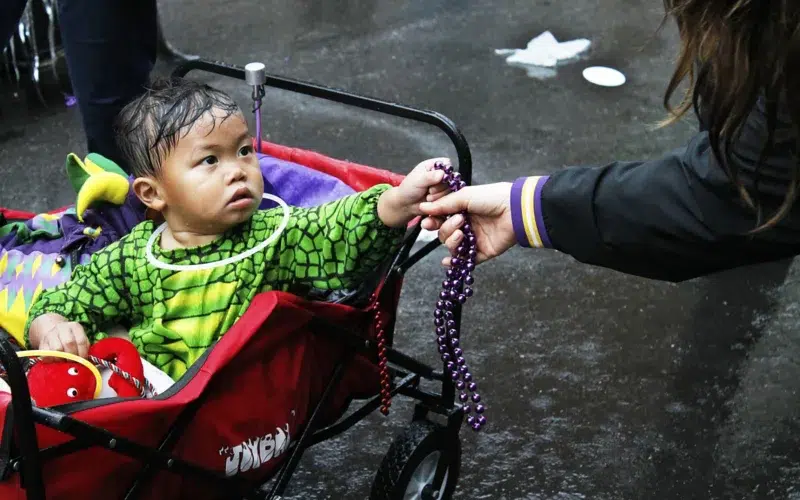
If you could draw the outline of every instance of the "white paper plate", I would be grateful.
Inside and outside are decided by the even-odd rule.
[[[617,87],[623,85],[626,81],[625,75],[617,70],[608,67],[598,66],[594,66],[583,69],[583,77],[588,81],[599,86],[610,87]]]

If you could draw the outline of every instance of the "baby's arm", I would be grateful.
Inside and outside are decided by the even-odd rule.
[[[292,215],[276,249],[267,253],[267,258],[277,261],[272,268],[277,270],[279,281],[309,284],[317,289],[332,290],[351,287],[377,268],[383,261],[397,251],[405,233],[405,227],[390,228],[379,219],[377,206],[381,195],[389,189],[389,185],[378,185],[366,191],[348,196],[320,206],[306,209],[292,208]],[[280,220],[280,215],[270,215],[267,219]],[[268,212],[279,214],[280,210]]]
[[[422,162],[406,176],[400,186],[378,185],[368,190],[310,209],[293,208],[292,214],[277,247],[267,251],[267,259],[275,261],[267,275],[268,281],[303,283],[322,290],[332,290],[349,288],[359,283],[399,249],[408,223],[421,213],[419,205],[431,196],[439,196],[447,188],[440,185],[444,173],[433,169],[436,162],[450,163],[445,157]],[[262,229],[255,229],[254,234],[257,241],[263,241],[278,225],[280,209],[262,213]]]
[[[98,329],[132,312],[131,302],[127,294],[124,250],[128,248],[127,239],[123,238],[94,254],[89,263],[76,267],[68,281],[56,287],[44,291],[31,308],[25,330],[25,343],[33,348],[43,348],[68,352],[84,356],[88,348],[89,340],[93,339]]]

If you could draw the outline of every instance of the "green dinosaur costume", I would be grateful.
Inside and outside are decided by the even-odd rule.
[[[143,357],[175,379],[179,377],[244,314],[256,294],[271,290],[289,291],[290,286],[305,285],[327,290],[346,288],[356,284],[399,248],[405,230],[387,228],[377,216],[378,197],[390,186],[382,185],[318,207],[307,209],[293,207],[287,227],[278,240],[263,251],[231,264],[206,270],[174,271],[158,269],[148,262],[145,253],[146,244],[155,229],[153,222],[147,221],[136,226],[130,234],[94,254],[88,264],[76,268],[69,281],[42,293],[31,309],[25,329],[26,343],[31,319],[45,313],[56,313],[84,325],[91,343],[105,336],[100,330],[121,322],[131,323],[130,337]],[[283,218],[283,209],[257,211],[250,221],[232,229],[210,244],[186,249],[162,250],[157,241],[152,251],[159,261],[179,265],[213,262],[242,253],[263,241],[272,234]]]

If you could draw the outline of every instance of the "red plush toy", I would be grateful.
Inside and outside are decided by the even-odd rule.
[[[48,363],[36,362],[28,372],[28,384],[32,400],[38,407],[49,407],[78,401],[94,399],[99,392],[98,386],[99,377],[85,365],[72,361],[57,361]],[[139,380],[140,388],[144,382],[143,366],[138,352],[132,342],[121,338],[111,337],[99,341],[89,348],[89,362],[100,366],[112,364],[127,373],[132,379],[127,378],[114,371],[109,379],[108,384],[120,397],[140,397],[143,393],[134,383],[133,379]]]

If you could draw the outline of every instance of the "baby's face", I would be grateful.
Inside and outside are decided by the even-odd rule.
[[[249,218],[259,206],[263,192],[263,180],[257,157],[253,151],[252,142],[245,119],[241,114],[234,114],[223,121],[220,112],[215,109],[196,122],[185,136],[180,137],[174,149],[165,160],[159,179],[165,203],[164,215],[172,231],[189,231],[199,234],[220,234]]]

